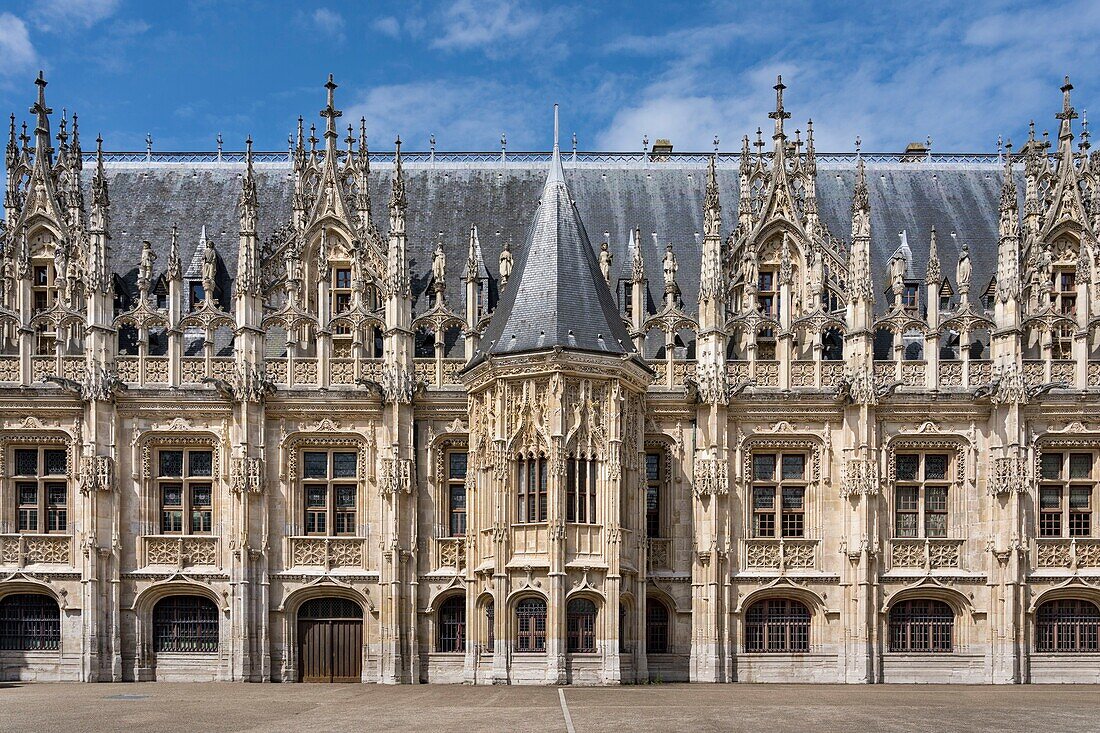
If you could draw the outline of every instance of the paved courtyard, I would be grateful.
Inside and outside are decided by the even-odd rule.
[[[759,685],[664,685],[610,688],[554,688],[439,686],[178,684],[158,683],[101,685],[0,683],[0,732],[13,733],[24,731],[192,731],[320,732],[325,731],[570,731],[567,714],[575,733],[635,730],[672,731],[964,731],[1100,731],[1099,688],[1091,686],[859,686]]]

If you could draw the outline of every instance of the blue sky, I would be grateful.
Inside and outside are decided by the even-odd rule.
[[[26,117],[39,67],[47,72],[50,105],[79,112],[86,142],[101,130],[108,149],[143,149],[146,132],[153,135],[156,150],[211,150],[220,131],[228,149],[241,149],[245,135],[252,134],[259,149],[282,149],[299,113],[316,121],[327,73],[335,73],[344,121],[366,115],[373,147],[388,148],[398,131],[413,149],[425,149],[433,132],[440,150],[497,150],[504,132],[510,149],[546,149],[550,143],[552,102],[562,103],[563,144],[575,130],[581,149],[638,150],[643,136],[671,138],[677,149],[709,150],[716,133],[724,150],[737,149],[742,135],[768,123],[775,74],[783,73],[794,127],[813,117],[820,150],[850,150],[857,134],[867,150],[900,150],[907,142],[932,137],[935,150],[993,151],[998,133],[1021,140],[1032,117],[1041,129],[1054,128],[1062,75],[1072,75],[1078,112],[1100,98],[1100,3],[1092,1],[1028,2],[618,2],[557,4],[501,0],[370,2],[151,1],[121,0],[0,0],[0,110]]]

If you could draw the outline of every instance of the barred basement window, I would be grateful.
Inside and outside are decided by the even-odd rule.
[[[806,456],[802,453],[755,453],[753,458],[752,511],[752,537],[771,538],[778,537],[799,538],[804,536],[805,526]],[[781,472],[777,476],[777,465]]]
[[[656,538],[663,537],[661,515],[662,504],[661,497],[661,485],[664,479],[664,469],[661,452],[647,452],[645,457],[646,481],[646,507],[645,520],[646,536]]]
[[[153,635],[155,652],[210,653],[218,651],[218,609],[212,601],[200,596],[178,595],[164,598],[156,604],[153,610]]]
[[[31,593],[20,593],[6,596],[0,599],[0,651],[43,651],[58,650],[60,643],[60,610],[56,601],[47,595]]]
[[[518,478],[518,504],[517,519],[519,523],[545,522],[547,517],[547,462],[544,456],[522,456],[517,460]]]
[[[932,453],[899,453],[894,456],[896,477],[895,496],[895,537],[904,538],[926,537],[931,538],[942,538],[948,535],[948,496],[950,461],[948,454]]]
[[[212,450],[159,449],[157,453],[157,493],[160,503],[160,533],[165,534],[210,534],[212,530]]]
[[[13,449],[13,457],[18,531],[29,533],[64,533],[68,528],[67,500],[68,496],[67,451],[63,448],[26,447]]]
[[[305,533],[309,535],[332,536],[354,536],[357,532],[357,479],[358,457],[355,451],[304,451],[303,456],[303,479]]]
[[[597,614],[596,605],[589,599],[580,598],[569,601],[567,608],[567,650],[572,653],[592,653],[596,651],[596,634],[595,630]]]
[[[670,638],[669,611],[666,605],[659,600],[649,597],[646,601],[646,653],[651,654],[664,654],[670,651]]]
[[[1041,459],[1041,482],[1039,490],[1039,537],[1089,537],[1092,533],[1092,513],[1096,483],[1096,461],[1094,452],[1043,452]]]
[[[767,599],[755,603],[747,610],[745,625],[745,652],[791,653],[804,653],[809,651],[809,637],[810,613],[807,607],[799,601],[784,599]]]
[[[570,457],[568,461],[567,478],[567,521],[578,523],[596,523],[596,461],[590,458],[582,457]]]
[[[465,482],[467,474],[468,453],[464,451],[452,451],[447,454],[448,468],[447,493],[448,529],[450,536],[463,536],[466,532],[467,520],[466,491]]]
[[[953,651],[953,637],[954,613],[947,603],[935,600],[911,600],[896,604],[891,610],[889,616],[889,651],[894,652],[944,653]]]
[[[546,632],[547,610],[545,601],[538,598],[527,598],[519,602],[516,607],[517,634],[516,639],[516,652],[525,653],[544,653],[546,648]]]
[[[1065,599],[1046,602],[1038,608],[1036,618],[1036,651],[1041,652],[1067,652],[1071,653],[1100,652],[1100,610],[1095,603],[1078,599]]]
[[[437,651],[447,653],[465,652],[466,640],[466,602],[464,596],[452,596],[441,605],[438,616],[438,630]]]

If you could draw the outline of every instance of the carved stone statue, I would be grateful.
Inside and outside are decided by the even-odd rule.
[[[666,290],[670,288],[675,288],[676,284],[676,274],[678,269],[678,265],[673,250],[673,246],[670,242],[666,248],[666,252],[663,259],[663,271]]]
[[[54,259],[55,281],[59,287],[67,282],[70,262],[68,251],[62,242],[56,242],[54,250]]]
[[[892,258],[890,265],[889,272],[892,290],[895,295],[899,295],[903,292],[904,286],[904,277],[906,269],[906,261],[902,255],[899,253]]]
[[[744,280],[746,291],[755,292],[758,286],[758,268],[755,253],[751,248],[746,248],[743,264]]]
[[[511,275],[513,267],[513,256],[510,250],[510,244],[505,242],[499,258],[499,272],[502,286],[506,284]]]
[[[811,307],[816,307],[820,302],[820,296],[822,291],[824,280],[823,264],[820,250],[814,248],[811,254],[811,258],[808,270],[807,290]]]
[[[972,274],[972,266],[968,244],[963,243],[960,250],[956,273],[956,280],[961,293],[968,293]]]
[[[435,289],[441,292],[445,287],[446,257],[443,247],[442,242],[438,242],[433,254],[432,270]]]
[[[208,239],[202,256],[202,268],[201,272],[204,289],[207,299],[213,296],[212,292],[216,276],[216,271],[217,267],[216,263],[217,257],[213,241]]]
[[[301,260],[291,247],[287,247],[284,256],[284,264],[286,272],[287,282],[300,282],[301,278]]]
[[[610,283],[612,262],[613,257],[609,250],[608,242],[601,243],[601,249],[599,257],[600,268],[605,281]]]
[[[156,255],[152,248],[151,242],[147,241],[143,241],[141,256],[139,264],[138,283],[141,288],[147,290],[151,281],[154,263],[156,259]]]
[[[1053,288],[1053,259],[1049,247],[1042,246],[1037,259],[1037,266],[1036,268],[1039,281],[1039,287],[1048,292]]]

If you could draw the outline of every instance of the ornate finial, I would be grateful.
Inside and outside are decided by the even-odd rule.
[[[714,151],[717,155],[719,149],[720,140],[719,137],[716,133],[713,137],[712,143]]]
[[[1080,148],[1083,151],[1087,151],[1091,148],[1090,139],[1091,134],[1088,127],[1087,110],[1082,110],[1082,128]],[[75,114],[74,116],[74,125],[75,123]]]
[[[50,144],[49,116],[53,110],[46,105],[45,96],[45,88],[47,84],[41,69],[35,82],[38,88],[37,101],[30,109],[30,113],[36,115],[35,140],[35,152],[36,158],[43,156],[43,161],[49,161],[52,150]]]
[[[217,155],[220,161],[222,157],[223,149],[223,140],[222,133],[218,132],[216,136],[216,141]]]
[[[942,273],[940,261],[938,255],[936,232],[935,226],[933,225],[930,232],[929,251],[929,261],[926,273],[925,283],[929,285],[938,285],[942,277]]]
[[[356,139],[354,135],[354,131],[353,127],[350,123],[347,127],[347,135],[345,139],[345,142],[347,146],[347,150],[349,157],[353,150],[353,146]]]
[[[783,127],[783,121],[792,115],[784,110],[783,99],[783,92],[786,88],[782,81],[781,75],[777,75],[777,84],[772,88],[776,91],[776,109],[767,116],[775,121],[775,128],[774,139],[781,139],[785,137]]]
[[[855,152],[858,160],[861,158],[861,149],[862,143],[861,138],[858,134],[855,139]]]
[[[304,121],[302,116],[299,116],[297,123],[296,148],[299,152],[303,151],[305,139],[304,138]]]
[[[327,103],[325,108],[321,110],[320,115],[326,119],[326,129],[324,135],[326,142],[326,149],[335,148],[335,142],[338,136],[336,129],[336,119],[342,115],[341,111],[336,109],[334,105],[334,93],[338,85],[334,81],[333,75],[329,73],[327,83],[324,85],[327,92]]]
[[[717,152],[710,157],[708,165],[706,186],[704,200],[704,235],[709,236],[718,236],[721,222],[721,208],[716,169]]]
[[[407,204],[403,171],[401,152],[401,146],[402,142],[399,134],[395,140],[394,174],[391,189],[391,194],[389,204],[391,210],[399,209],[404,210]]]
[[[762,138],[762,129],[758,126],[756,133],[756,140],[754,143],[754,147],[757,147],[757,155],[762,155],[762,150],[764,146],[764,142]]]
[[[251,179],[253,176],[253,162],[252,151],[253,141],[250,134],[246,138],[246,149],[245,153],[246,171],[247,177]]]
[[[644,134],[642,143],[644,152],[648,152],[649,146],[649,141],[648,134]]]

